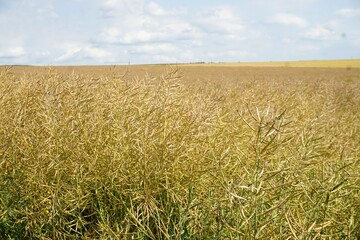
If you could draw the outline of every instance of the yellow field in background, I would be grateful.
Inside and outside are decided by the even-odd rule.
[[[199,66],[222,67],[243,67],[247,66],[256,67],[314,67],[337,68],[360,68],[360,59],[354,59],[352,60],[324,60],[302,61],[294,61],[272,62],[249,62],[227,63],[200,63],[188,64],[191,66]]]

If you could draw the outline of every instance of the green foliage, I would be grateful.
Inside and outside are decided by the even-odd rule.
[[[48,74],[16,76],[8,69],[0,73],[0,208],[0,239],[256,239],[357,239],[360,230],[359,177],[359,113],[360,99],[358,79],[341,82],[330,79],[306,79],[295,81],[256,79],[233,83],[198,82],[194,85],[183,83],[179,69],[170,69],[159,77],[131,78],[126,75],[122,77],[87,77],[73,74],[62,75],[50,69]]]

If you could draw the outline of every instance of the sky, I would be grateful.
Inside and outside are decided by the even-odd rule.
[[[167,63],[277,61],[336,59],[360,59],[360,0],[206,0],[44,0],[0,0],[0,65],[101,65]]]

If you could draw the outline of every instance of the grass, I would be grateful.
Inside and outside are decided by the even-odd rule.
[[[228,79],[185,81],[186,69],[168,69],[161,75],[137,78],[127,74],[115,74],[86,76],[73,73],[62,74],[52,69],[43,74],[14,74],[10,67],[0,73],[0,162],[0,238],[7,239],[268,239],[358,239],[360,231],[359,125],[360,87],[358,75],[354,74],[344,77],[297,78],[296,76],[273,78],[261,76],[234,81]]]

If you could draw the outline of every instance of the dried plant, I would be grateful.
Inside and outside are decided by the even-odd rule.
[[[74,73],[65,75],[51,69],[45,74],[14,75],[11,68],[0,72],[0,208],[0,238],[7,239],[271,239],[358,239],[360,231],[359,128],[359,79],[350,79],[346,83],[328,79],[294,81],[256,78],[236,83],[226,82],[198,81],[193,84],[185,83],[178,68],[170,69],[159,77],[133,78],[127,73],[119,77],[115,74],[105,77],[78,75]]]

